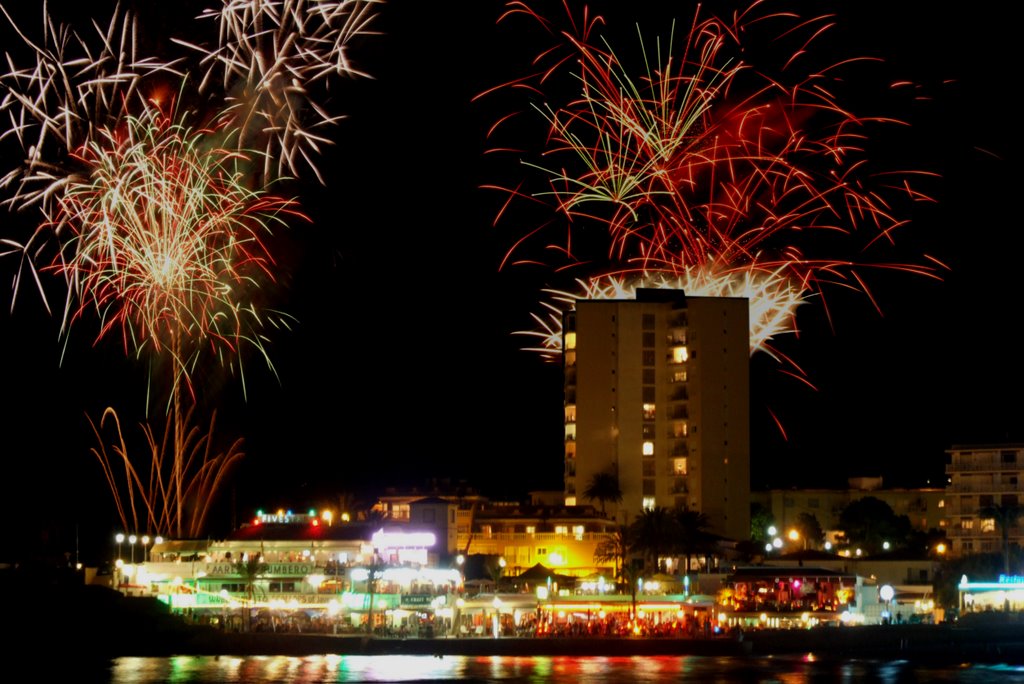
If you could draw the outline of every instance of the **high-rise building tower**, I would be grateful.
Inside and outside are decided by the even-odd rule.
[[[635,300],[577,300],[574,311],[566,313],[563,328],[565,387],[565,502],[584,503],[584,494],[595,475],[606,471],[617,474],[623,498],[618,505],[608,505],[622,523],[630,523],[646,507],[686,508],[707,514],[714,532],[736,540],[750,537],[749,376],[749,304],[746,298],[687,297],[679,290],[639,289]]]

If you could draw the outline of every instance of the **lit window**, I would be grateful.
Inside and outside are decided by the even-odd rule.
[[[673,373],[672,380],[674,382],[687,382],[687,370],[679,370]]]
[[[564,525],[556,525],[554,529],[555,533],[558,534],[564,535],[568,534],[568,526]]]
[[[574,525],[573,530],[574,536],[578,539],[582,539],[584,532],[584,525]]]
[[[675,475],[687,475],[687,458],[675,458],[673,461],[673,468]]]
[[[672,347],[672,361],[675,363],[682,363],[687,361],[688,357],[688,350],[686,346]]]
[[[526,533],[531,534],[535,534],[537,528],[533,525],[527,525],[526,528]]]
[[[651,441],[644,441],[642,447],[642,452],[644,456],[652,456],[654,453],[654,443]]]
[[[995,523],[995,519],[991,518],[981,520],[980,528],[982,533],[990,533],[994,532],[996,527]]]
[[[945,502],[944,500],[940,500],[937,505],[939,509],[940,508],[944,508],[945,506]]]
[[[643,418],[646,420],[653,420],[655,417],[655,411],[656,405],[652,403],[643,403]]]
[[[576,349],[576,332],[567,332],[565,335],[565,349]]]
[[[642,506],[644,510],[653,510],[656,505],[655,501],[655,497],[651,496],[652,497],[643,497]]]
[[[576,497],[574,496],[568,496],[566,497],[565,498],[565,505],[568,506],[576,506]]]

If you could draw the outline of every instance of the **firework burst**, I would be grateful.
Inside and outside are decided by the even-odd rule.
[[[118,329],[126,349],[138,353],[151,344],[156,353],[170,352],[178,374],[185,378],[202,350],[227,350],[226,358],[242,358],[235,353],[246,342],[265,354],[260,327],[273,317],[262,314],[252,302],[252,292],[273,278],[273,259],[265,244],[275,224],[284,224],[284,217],[300,217],[293,202],[246,187],[248,159],[229,149],[209,145],[220,136],[210,130],[194,130],[156,108],[149,108],[139,117],[126,117],[117,130],[103,131],[74,154],[81,164],[93,170],[87,179],[68,183],[58,200],[59,214],[52,227],[44,223],[42,231],[58,226],[67,231],[59,255],[50,267],[67,278],[70,293],[65,320],[66,330],[89,309],[95,309],[102,323],[99,338]]]
[[[50,216],[54,198],[69,180],[67,168],[57,161],[68,152],[84,145],[100,131],[116,123],[130,104],[146,99],[144,84],[157,77],[182,78],[174,62],[137,54],[138,26],[133,14],[117,10],[105,29],[94,23],[94,33],[83,35],[45,15],[42,40],[35,41],[19,28],[4,7],[0,9],[33,59],[28,66],[19,67],[10,53],[6,55],[9,70],[0,74],[0,88],[3,92],[0,109],[8,124],[0,140],[15,138],[23,153],[17,167],[6,172],[0,180],[0,188],[12,191],[3,201],[6,206],[17,209],[41,204],[45,215]]]
[[[217,22],[219,37],[216,47],[209,49],[181,39],[175,42],[200,52],[205,70],[201,91],[217,88],[225,92],[227,101],[221,117],[240,132],[239,146],[264,150],[265,175],[299,174],[302,166],[310,169],[323,182],[313,157],[332,141],[321,132],[342,118],[331,114],[314,98],[313,89],[331,78],[368,76],[356,67],[349,54],[351,44],[359,37],[371,34],[378,0],[228,0],[218,9],[206,9],[198,18]]]
[[[842,106],[836,93],[844,64],[813,68],[805,56],[832,25],[831,17],[801,18],[792,13],[769,13],[760,1],[727,20],[695,14],[681,42],[673,34],[649,47],[641,37],[639,55],[629,60],[616,53],[607,41],[594,39],[600,19],[586,14],[561,33],[525,3],[514,2],[503,19],[524,15],[539,20],[560,43],[537,58],[538,74],[510,85],[540,93],[571,64],[574,99],[532,105],[547,125],[547,147],[540,159],[523,161],[545,181],[544,187],[499,188],[511,197],[543,203],[566,220],[556,224],[566,238],[542,245],[547,252],[562,255],[558,270],[599,269],[603,277],[578,279],[583,288],[573,296],[562,292],[546,308],[559,312],[576,299],[624,295],[653,276],[659,287],[682,286],[688,295],[751,296],[751,350],[771,351],[770,340],[778,334],[795,331],[795,305],[823,294],[825,284],[853,288],[871,295],[860,271],[883,267],[936,277],[943,265],[933,261],[911,264],[834,258],[836,254],[867,253],[878,242],[890,243],[906,223],[899,208],[928,198],[911,183],[927,173],[876,171],[864,153],[870,128],[896,121],[857,115]],[[751,63],[745,41],[752,33],[774,25],[776,70]],[[543,340],[538,350],[551,351],[561,318],[550,312],[535,335]],[[513,263],[546,233],[538,228],[517,241],[504,263]],[[792,42],[793,52],[779,52]]]

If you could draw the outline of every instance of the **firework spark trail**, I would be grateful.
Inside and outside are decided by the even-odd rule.
[[[838,259],[828,249],[865,251],[879,241],[889,242],[906,221],[898,215],[897,202],[929,201],[927,196],[910,186],[910,171],[880,183],[863,156],[868,124],[894,122],[859,117],[845,109],[832,93],[839,65],[801,70],[806,53],[833,23],[830,17],[800,18],[790,13],[763,14],[758,1],[728,21],[696,13],[679,48],[673,36],[650,51],[640,38],[639,79],[606,41],[599,47],[591,36],[599,20],[588,16],[560,34],[560,45],[539,55],[535,77],[509,85],[542,94],[559,69],[572,65],[576,97],[562,104],[533,105],[548,125],[548,147],[541,162],[523,161],[546,178],[546,189],[504,189],[509,196],[551,201],[551,208],[566,219],[568,240],[545,247],[567,258],[566,268],[604,263],[601,276],[576,280],[582,287],[576,295],[558,292],[548,318],[533,316],[542,328],[533,333],[544,342],[537,350],[547,354],[560,348],[560,311],[579,299],[621,296],[639,286],[682,284],[688,294],[751,296],[752,350],[771,351],[770,340],[778,334],[795,331],[795,307],[830,284],[861,290],[874,300],[858,270],[869,267],[902,270],[937,278],[941,263],[907,264]],[[775,38],[796,42],[795,52],[782,57],[780,74],[753,67],[739,41],[756,23],[785,23]],[[557,35],[550,22],[521,2],[514,2],[501,20],[521,14],[540,21],[547,33]],[[592,230],[601,225],[605,255],[592,253],[595,242],[572,238]],[[529,242],[519,239],[505,261]]]
[[[343,117],[331,114],[313,99],[309,89],[331,76],[368,77],[366,73],[358,69],[349,56],[350,44],[358,37],[371,34],[376,7],[382,0],[228,0],[218,9],[207,9],[197,18],[216,21],[220,40],[214,48],[206,48],[181,39],[175,42],[201,53],[205,71],[200,91],[220,87],[228,99],[222,117],[241,132],[238,143],[243,148],[258,147],[264,151],[265,175],[299,174],[301,166],[307,167],[323,182],[314,158],[331,140],[319,132]]]
[[[18,211],[39,204],[46,219],[52,219],[55,198],[73,177],[61,161],[67,153],[80,147],[95,137],[98,131],[116,125],[127,107],[144,100],[143,85],[155,76],[182,78],[176,62],[137,54],[138,24],[131,14],[116,9],[105,30],[93,24],[94,34],[82,35],[44,14],[44,36],[36,42],[19,28],[2,4],[0,10],[34,58],[31,66],[19,67],[10,52],[5,54],[8,70],[0,74],[0,87],[3,91],[0,113],[8,121],[8,127],[0,133],[0,140],[15,138],[23,152],[23,158],[0,178],[0,189],[13,191],[1,204]]]
[[[341,119],[313,100],[312,89],[328,89],[331,76],[363,76],[347,54],[356,37],[369,34],[378,0],[302,1],[227,0],[217,9],[206,9],[199,18],[216,20],[220,38],[210,47],[177,40],[172,42],[188,47],[187,56],[144,56],[139,53],[142,32],[135,15],[117,8],[104,28],[94,21],[91,32],[81,33],[51,17],[44,4],[42,37],[36,38],[18,26],[10,13],[0,4],[0,10],[15,33],[18,52],[6,54],[8,71],[0,73],[0,112],[7,124],[0,138],[20,146],[20,155],[10,155],[10,168],[0,168],[0,190],[8,192],[1,204],[12,210],[39,209],[49,230],[0,237],[0,254],[16,254],[22,257],[12,287],[15,301],[26,276],[34,280],[48,310],[49,306],[36,266],[50,245],[40,240],[55,238],[59,247],[64,231],[57,205],[69,185],[89,177],[94,172],[76,153],[117,128],[188,81],[190,71],[204,71],[199,102],[194,104],[209,127],[223,136],[213,144],[224,145],[230,136],[236,152],[259,158],[252,166],[264,170],[260,185],[272,182],[286,171],[297,173],[303,165],[319,176],[314,156],[329,140],[318,132]]]
[[[247,188],[245,168],[249,160],[230,149],[208,147],[208,141],[218,137],[212,130],[193,130],[153,106],[137,117],[126,117],[118,131],[103,131],[74,155],[94,173],[87,179],[69,182],[59,200],[60,211],[55,223],[67,227],[69,233],[56,260],[48,267],[66,277],[71,295],[66,310],[65,331],[89,309],[96,309],[102,322],[98,338],[120,328],[125,348],[138,352],[149,343],[156,352],[174,351],[179,369],[189,368],[201,350],[223,346],[234,352],[244,342],[256,347],[268,361],[259,331],[265,318],[248,298],[263,282],[273,280],[273,259],[264,242],[274,223],[283,223],[286,217],[300,217],[294,202]]]

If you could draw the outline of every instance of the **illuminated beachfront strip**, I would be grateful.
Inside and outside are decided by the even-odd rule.
[[[958,586],[960,610],[962,614],[966,612],[1005,611],[1024,612],[1024,575],[999,575],[996,582],[970,581],[966,575],[962,576]]]
[[[163,541],[152,546],[142,563],[119,564],[117,586],[125,594],[156,597],[176,612],[199,622],[237,630],[357,632],[372,628],[378,634],[420,636],[565,636],[608,635],[707,636],[736,628],[781,627],[810,627],[820,623],[871,624],[885,620],[892,601],[880,599],[880,587],[853,575],[821,568],[771,567],[739,568],[726,575],[702,574],[699,579],[661,574],[638,578],[635,592],[616,587],[610,573],[594,572],[586,577],[572,577],[540,564],[503,578],[502,584],[469,585],[465,580],[465,556],[437,554],[438,540],[433,532],[356,523],[334,525],[311,512],[304,515],[284,514],[262,515],[223,541]]]

